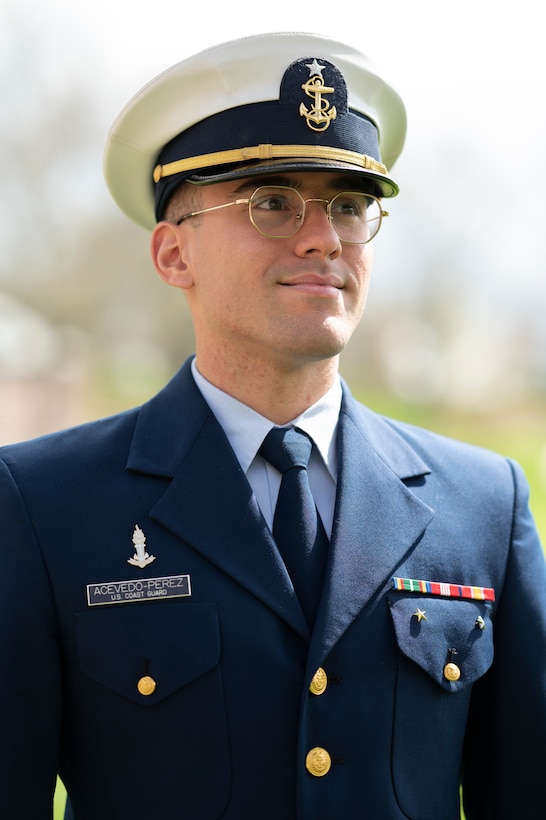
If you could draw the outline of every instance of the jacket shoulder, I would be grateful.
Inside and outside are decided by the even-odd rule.
[[[99,455],[123,451],[127,454],[132,438],[139,411],[139,407],[115,415],[92,421],[59,431],[54,432],[32,439],[0,447],[0,459],[15,473],[25,474],[30,469],[35,475],[41,468],[53,474],[71,461],[77,460],[83,464],[96,460]]]
[[[357,414],[358,423],[365,435],[387,463],[392,465],[401,463],[400,453],[411,452],[413,457],[418,457],[426,467],[430,476],[443,479],[448,478],[450,483],[463,482],[467,488],[474,485],[503,487],[509,492],[513,492],[514,482],[521,483],[525,488],[526,482],[521,467],[514,461],[499,453],[481,446],[456,439],[434,431],[403,421],[379,414],[358,402],[354,402],[352,412]]]

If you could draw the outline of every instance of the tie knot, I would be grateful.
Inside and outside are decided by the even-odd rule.
[[[311,454],[313,443],[309,436],[299,429],[292,427],[281,428],[273,427],[264,440],[260,448],[260,454],[282,474],[293,467],[301,467],[306,469]]]

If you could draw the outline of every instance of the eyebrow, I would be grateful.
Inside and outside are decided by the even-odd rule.
[[[284,186],[296,188],[301,186],[295,184],[285,177],[278,175],[280,176],[265,175],[267,176],[260,176],[244,178],[239,186],[234,190],[234,194],[238,194],[248,190],[254,190],[259,187]]]

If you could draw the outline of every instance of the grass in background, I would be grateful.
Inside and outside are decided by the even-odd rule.
[[[54,820],[63,820],[66,800],[66,792],[62,783],[60,780],[58,780],[55,794],[54,803]]]

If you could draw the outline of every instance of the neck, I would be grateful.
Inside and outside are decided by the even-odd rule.
[[[295,367],[282,366],[278,363],[258,364],[253,361],[223,361],[220,366],[201,356],[197,351],[196,364],[199,371],[208,381],[278,425],[286,424],[298,416],[322,397],[332,386],[337,375],[339,361],[337,356],[321,361],[315,361]]]

